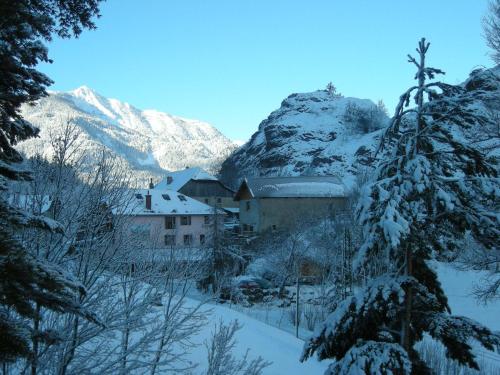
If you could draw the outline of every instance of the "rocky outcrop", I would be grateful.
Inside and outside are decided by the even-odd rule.
[[[377,138],[380,133],[379,129],[387,124],[388,116],[370,100],[342,97],[323,91],[316,91],[311,93],[292,94],[281,103],[281,107],[270,114],[259,126],[258,130],[247,143],[235,151],[222,165],[220,176],[225,183],[235,187],[244,176],[317,175],[338,175],[349,185],[353,185],[359,170],[369,165]]]

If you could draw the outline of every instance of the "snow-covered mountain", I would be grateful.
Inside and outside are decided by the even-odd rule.
[[[105,98],[88,87],[83,86],[71,92],[51,92],[49,96],[40,100],[35,106],[25,105],[22,109],[23,117],[40,129],[40,137],[28,140],[19,144],[18,148],[28,156],[40,153],[46,157],[51,157],[50,134],[56,134],[69,119],[80,129],[80,137],[83,141],[86,152],[91,153],[103,146],[122,158],[131,170],[136,171],[144,176],[148,175],[161,176],[165,170],[176,170],[194,166],[198,166],[213,172],[220,164],[237,146],[211,125],[202,121],[186,119],[154,110],[140,110],[129,104],[118,100]]]
[[[382,109],[369,100],[344,97],[332,94],[325,90],[321,90],[309,93],[292,94],[281,103],[281,107],[270,114],[259,126],[258,130],[247,143],[235,151],[222,165],[221,178],[225,183],[234,186],[245,176],[308,175],[336,175],[342,178],[347,186],[352,186],[358,173],[369,164],[381,127],[385,126],[389,119]]]

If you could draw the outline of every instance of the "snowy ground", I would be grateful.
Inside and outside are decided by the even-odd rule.
[[[244,326],[237,334],[237,349],[234,354],[238,357],[244,356],[246,349],[250,349],[249,356],[252,358],[260,356],[266,360],[274,362],[263,371],[267,375],[286,375],[323,374],[327,367],[328,362],[319,362],[315,359],[302,363],[299,362],[299,358],[302,351],[303,341],[295,338],[292,334],[271,326],[224,306],[216,305],[218,306],[209,306],[212,310],[211,314],[208,320],[210,322],[196,338],[197,344],[202,344],[204,340],[207,340],[216,323],[221,319],[225,322],[228,323],[235,319]],[[200,370],[206,368],[206,350],[203,345],[199,345],[190,355],[190,359],[194,362],[198,362]]]
[[[500,299],[485,305],[477,301],[472,294],[474,285],[480,282],[484,274],[476,271],[458,271],[449,265],[438,263],[437,269],[440,280],[448,298],[449,304],[453,314],[471,318],[483,324],[492,330],[500,333]],[[494,353],[479,347],[475,346],[475,353],[478,358],[488,362],[496,371],[490,373],[500,374],[500,353]]]
[[[484,305],[477,301],[472,294],[473,288],[475,284],[480,282],[483,276],[483,272],[469,271],[459,271],[448,265],[437,262],[438,275],[449,301],[450,306],[454,315],[460,315],[472,318],[485,325],[494,331],[500,331],[500,300]]]
[[[264,374],[268,375],[317,374],[323,374],[328,365],[329,361],[318,362],[314,357],[302,365],[299,360],[303,344],[303,340],[295,338],[292,325],[286,311],[275,307],[269,308],[263,305],[256,305],[249,307],[225,304],[212,306],[213,310],[209,319],[210,323],[197,338],[200,343],[208,338],[215,323],[222,319],[226,322],[236,319],[244,326],[237,334],[238,346],[238,354],[242,356],[248,347],[252,358],[259,355],[268,360],[273,361],[273,365],[264,370]],[[449,265],[436,264],[440,280],[447,294],[453,314],[465,316],[472,318],[487,326],[494,331],[500,331],[500,301],[486,305],[478,303],[472,295],[473,284],[480,280],[482,273],[472,271],[466,272],[458,271]],[[500,355],[479,348],[475,351],[477,356],[489,362],[495,367],[497,363],[500,373]],[[200,363],[200,368],[204,368],[206,364],[206,353],[203,346],[199,346],[191,355],[192,360]],[[304,339],[311,333],[302,327],[299,336]]]

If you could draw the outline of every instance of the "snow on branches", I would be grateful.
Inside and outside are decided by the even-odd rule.
[[[500,192],[497,161],[487,156],[471,142],[470,132],[492,120],[484,115],[484,90],[448,85],[438,82],[426,82],[444,71],[426,66],[425,57],[430,45],[423,38],[417,47],[418,59],[409,56],[409,61],[417,67],[415,78],[418,82],[401,96],[395,115],[382,137],[377,153],[377,164],[370,183],[365,188],[358,204],[358,216],[363,229],[364,240],[355,258],[354,267],[374,277],[360,292],[341,303],[305,346],[302,361],[316,352],[320,359],[331,358],[336,360],[330,367],[330,374],[347,374],[356,369],[372,374],[385,373],[431,373],[431,369],[421,360],[414,346],[428,333],[446,347],[447,356],[469,367],[478,368],[469,342],[473,339],[492,351],[500,342],[488,329],[469,319],[451,316],[447,300],[435,273],[428,264],[429,260],[450,256],[464,247],[466,236],[472,236],[479,245],[487,249],[497,248],[500,231],[500,219],[498,215]],[[412,100],[416,106],[408,109]]]

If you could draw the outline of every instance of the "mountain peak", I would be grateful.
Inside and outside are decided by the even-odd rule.
[[[236,146],[215,128],[209,124],[196,120],[185,119],[157,111],[142,111],[131,105],[115,99],[108,99],[87,86],[82,86],[68,92],[55,92],[40,100],[36,107],[23,106],[23,116],[40,129],[40,137],[23,143],[18,146],[30,156],[37,150],[47,150],[47,157],[50,158],[50,135],[63,126],[67,118],[71,118],[80,129],[83,142],[88,150],[96,150],[103,146],[123,159],[132,170],[161,175],[167,170],[183,169],[186,164],[203,167],[212,171]]]
[[[77,96],[94,95],[98,95],[98,93],[96,91],[89,87],[85,85],[83,85],[69,92],[69,93]]]

